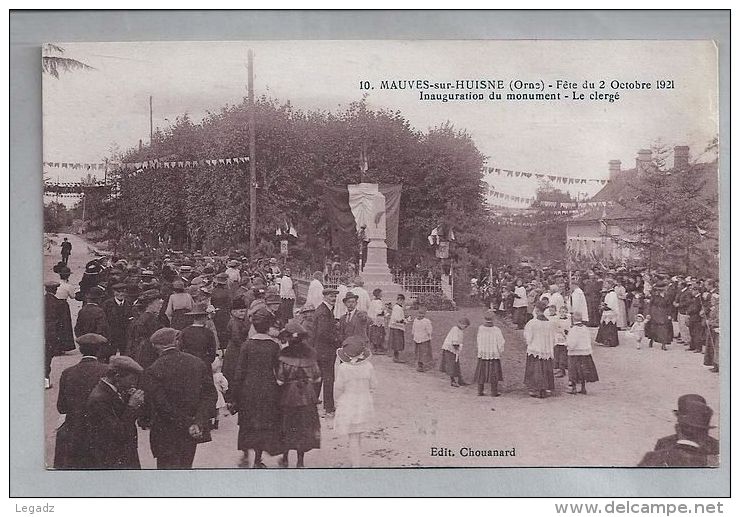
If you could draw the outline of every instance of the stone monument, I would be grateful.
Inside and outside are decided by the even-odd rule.
[[[386,227],[386,198],[378,189],[378,184],[361,183],[354,185],[348,185],[349,192],[350,206],[356,222],[356,231],[360,231],[363,226],[365,227],[365,236],[368,241],[367,248],[367,260],[360,275],[365,283],[365,289],[371,294],[374,289],[379,288],[383,291],[383,299],[388,300],[394,300],[397,295],[403,293],[409,301],[409,294],[405,292],[402,286],[394,282],[387,260]]]

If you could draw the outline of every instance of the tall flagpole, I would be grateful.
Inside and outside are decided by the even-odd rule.
[[[257,223],[256,206],[256,157],[254,109],[254,97],[253,52],[250,48],[248,51],[248,122],[249,144],[249,204],[250,208],[249,227],[249,246],[250,258],[254,260],[256,249],[256,227]]]

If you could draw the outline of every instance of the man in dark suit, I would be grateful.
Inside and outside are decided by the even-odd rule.
[[[57,409],[60,414],[65,415],[65,420],[62,426],[57,430],[56,439],[54,465],[54,469],[67,469],[86,468],[90,467],[91,459],[87,439],[88,434],[85,426],[84,415],[88,397],[107,370],[107,366],[97,360],[98,350],[107,343],[107,339],[103,336],[96,334],[85,334],[77,339],[82,358],[79,363],[64,370],[60,376]]]
[[[91,457],[91,468],[102,469],[140,469],[140,464],[138,453],[138,432],[135,424],[139,409],[144,404],[144,393],[138,386],[143,369],[132,358],[125,356],[116,356],[111,358],[105,374],[91,392],[86,405],[86,421],[89,434],[89,449]]]
[[[78,314],[74,330],[77,337],[91,333],[102,335],[108,338],[109,334],[109,328],[105,313],[100,305],[105,292],[100,288],[96,286],[91,288],[87,291],[85,296],[86,302],[80,310]]]
[[[193,323],[181,330],[179,338],[181,351],[195,356],[200,359],[210,368],[216,356],[216,342],[214,332],[205,326],[208,313],[204,308],[196,306],[193,310],[185,314],[193,318]]]
[[[691,288],[691,297],[688,303],[687,310],[690,339],[690,344],[689,349],[697,353],[701,353],[706,340],[705,329],[706,327],[704,318],[705,313],[702,301],[700,286],[696,282]]]
[[[131,303],[126,298],[126,284],[122,283],[117,283],[112,286],[113,292],[113,297],[104,301],[101,306],[105,314],[107,323],[109,327],[109,343],[102,348],[100,360],[107,363],[110,357],[118,352],[122,355],[126,355],[127,340],[126,333],[131,315]]]
[[[677,310],[677,319],[680,336],[679,340],[685,344],[690,346],[690,337],[688,325],[688,315],[687,311],[692,299],[690,285],[686,281],[677,293],[674,305]]]
[[[690,399],[683,402],[682,412],[677,413],[676,439],[673,444],[647,453],[637,466],[644,467],[699,467],[712,466],[707,449],[702,444],[708,431],[711,418],[713,412],[707,405],[695,399]],[[659,440],[656,447],[662,442]]]
[[[162,328],[162,324],[159,317],[160,311],[163,305],[163,300],[158,290],[149,290],[142,293],[137,300],[137,305],[145,308],[132,323],[128,333],[129,343],[127,350],[127,355],[131,357],[145,369],[149,366],[157,359],[157,355],[152,346],[150,339],[156,330]]]
[[[62,348],[61,343],[63,332],[63,309],[59,303],[66,303],[56,297],[56,291],[60,284],[58,281],[47,281],[44,285],[45,292],[44,301],[45,335],[45,389],[51,388],[50,376],[52,359],[58,354]]]
[[[334,384],[334,369],[336,358],[336,350],[342,345],[338,333],[337,323],[334,317],[333,308],[337,298],[338,290],[334,289],[324,289],[322,292],[324,300],[316,309],[314,316],[314,326],[312,346],[317,352],[317,359],[321,372],[322,382],[316,384],[317,394],[320,394],[323,384],[323,394],[324,408],[327,414],[333,415],[335,411],[333,388]]]
[[[61,246],[61,251],[62,261],[64,265],[68,265],[69,256],[71,255],[72,245],[69,241],[67,237],[64,237]]]
[[[213,283],[214,287],[211,293],[211,304],[216,310],[214,321],[217,331],[219,342],[223,343],[227,342],[226,330],[230,319],[230,312],[232,304],[232,292],[227,286],[229,276],[224,273],[220,273],[214,277]]]
[[[597,277],[593,271],[588,271],[588,278],[584,281],[583,290],[586,298],[589,315],[588,316],[588,326],[593,327],[599,327],[601,316],[600,306],[602,299],[602,290],[603,284]]]
[[[718,465],[719,447],[719,441],[708,434],[708,427],[696,438],[699,444],[709,456],[709,464]],[[686,394],[678,398],[678,408],[673,411],[677,418],[681,415],[684,415],[692,409],[696,407],[688,403],[697,403],[701,405],[706,405],[706,400],[701,396],[697,394]],[[678,434],[674,434],[658,439],[654,448],[655,451],[669,448],[674,446],[678,440]]]
[[[157,468],[162,469],[174,468],[187,469],[191,468],[198,443],[210,441],[209,421],[216,413],[217,393],[214,384],[211,370],[202,360],[179,350],[178,331],[171,328],[161,328],[151,336],[151,342],[160,357],[145,371],[143,382],[144,390],[151,416],[150,443],[153,455],[157,458]]]
[[[339,321],[339,339],[342,343],[347,337],[354,336],[362,337],[366,341],[368,341],[367,333],[370,322],[367,312],[357,309],[358,300],[359,296],[352,292],[348,292],[343,301],[347,309],[347,313],[342,316]]]

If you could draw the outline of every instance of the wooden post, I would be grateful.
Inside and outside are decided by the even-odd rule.
[[[150,148],[153,148],[153,108],[152,97],[150,94],[149,98],[150,116]]]
[[[249,48],[248,55],[248,122],[249,144],[249,204],[250,208],[249,227],[249,246],[250,258],[254,259],[256,251],[256,228],[257,224],[256,205],[256,160],[255,137],[254,105],[253,64],[253,51]]]

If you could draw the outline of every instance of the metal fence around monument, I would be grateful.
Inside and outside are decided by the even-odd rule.
[[[442,278],[420,273],[412,273],[395,270],[391,270],[393,281],[401,286],[408,293],[412,300],[418,299],[419,295],[428,294],[444,294],[446,297],[444,283],[449,281],[449,288],[446,292],[453,293],[452,277],[450,279]],[[337,288],[341,274],[325,274],[322,280],[322,284],[327,288]],[[306,272],[301,271],[293,274],[294,278],[298,278],[310,283],[312,276]]]

